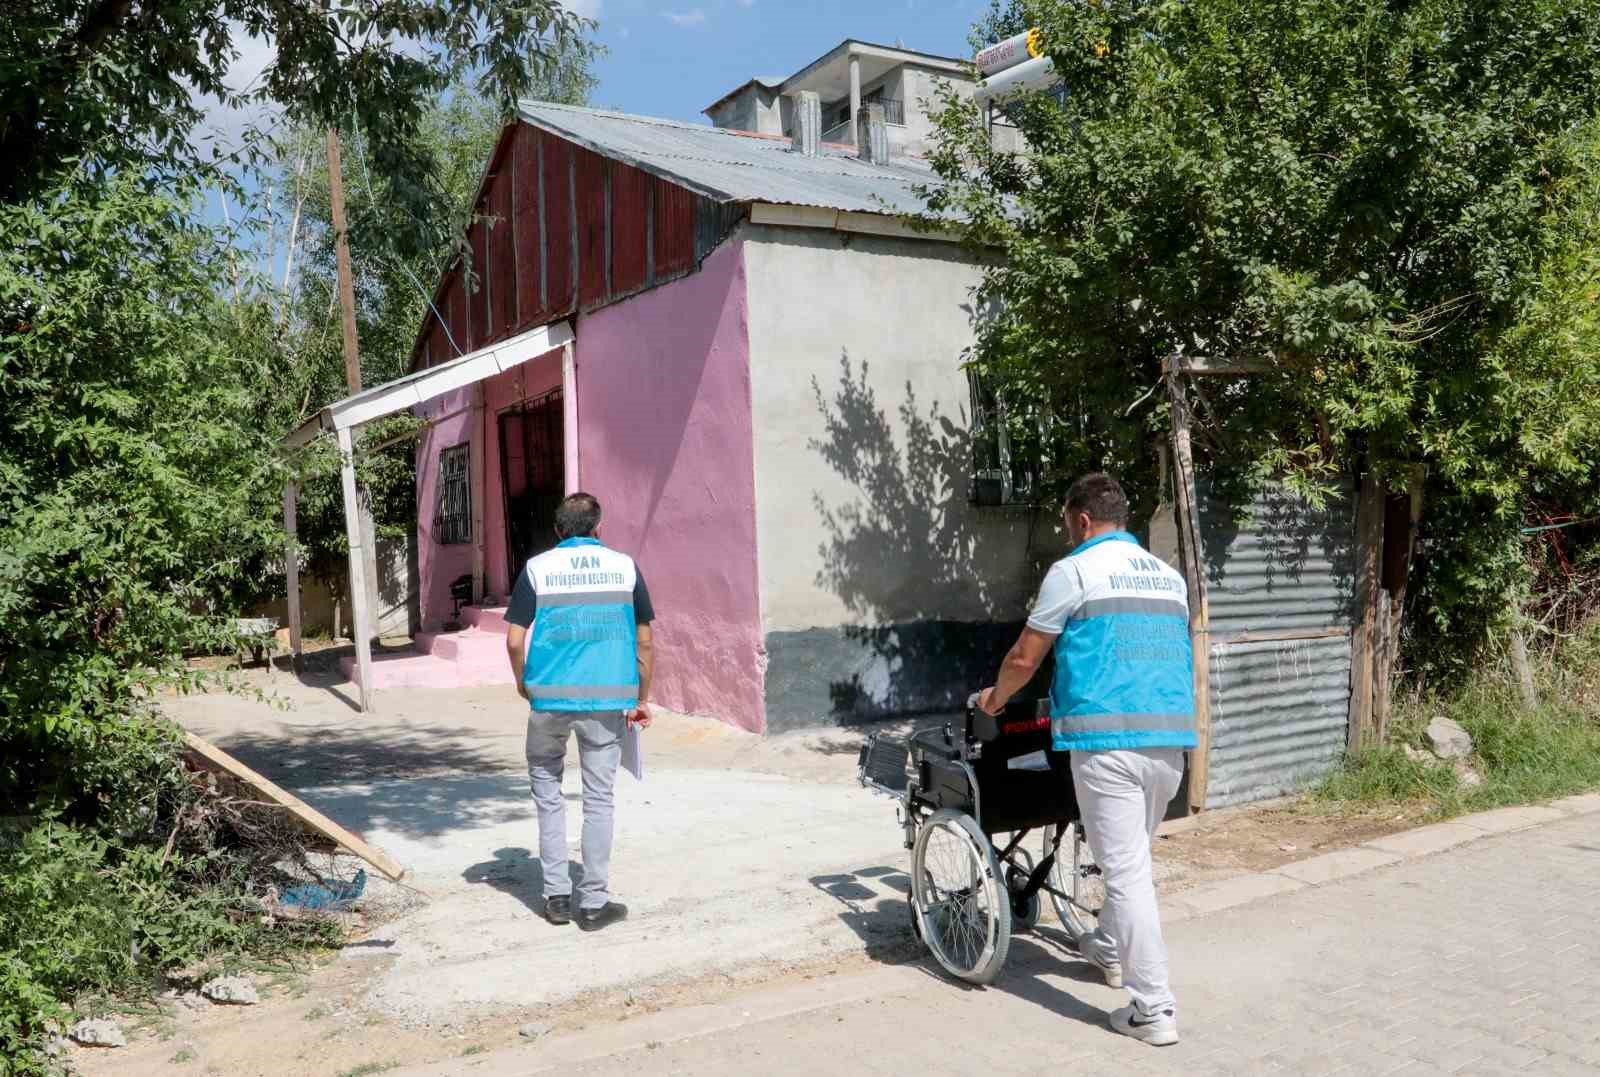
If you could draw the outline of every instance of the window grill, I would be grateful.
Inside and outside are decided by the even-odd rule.
[[[441,449],[439,460],[436,512],[434,524],[436,541],[446,545],[470,543],[472,539],[471,526],[470,457],[470,442]]]

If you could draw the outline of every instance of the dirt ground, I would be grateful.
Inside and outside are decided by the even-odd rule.
[[[258,975],[262,1004],[247,1008],[164,1004],[161,1015],[125,1019],[131,1046],[110,1051],[76,1050],[73,1058],[86,1077],[156,1074],[294,1075],[348,1077],[511,1046],[531,1022],[541,1034],[572,1031],[653,1011],[719,1001],[758,985],[834,974],[919,956],[904,915],[904,861],[891,806],[855,786],[855,757],[863,732],[836,728],[756,738],[704,720],[664,716],[652,732],[646,784],[631,787],[672,805],[672,813],[619,799],[619,828],[645,811],[635,843],[650,849],[638,859],[618,853],[614,876],[633,866],[631,922],[596,937],[550,933],[525,896],[527,859],[470,865],[471,853],[532,827],[521,769],[522,713],[510,689],[473,689],[433,697],[417,692],[381,697],[377,715],[356,714],[331,662],[301,677],[252,671],[245,679],[273,699],[214,694],[170,700],[172,716],[341,820],[364,816],[367,833],[417,869],[412,879],[424,894],[377,885],[363,911],[369,929],[341,951],[319,955],[298,971]],[[1164,894],[1242,872],[1264,870],[1417,824],[1407,813],[1340,815],[1300,801],[1278,801],[1166,824],[1155,843],[1159,885]],[[672,846],[677,818],[724,828],[722,845]],[[436,989],[462,1000],[445,1019],[415,1001]],[[702,788],[720,809],[746,798],[734,819],[695,814]],[[413,801],[440,785],[450,789],[442,805],[419,811]],[[1048,923],[1040,936],[1060,941]]]

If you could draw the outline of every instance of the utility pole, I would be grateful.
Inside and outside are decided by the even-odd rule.
[[[332,220],[335,236],[337,275],[343,323],[343,351],[348,392],[354,395],[362,388],[353,289],[352,269],[349,252],[339,136],[335,128],[329,126],[326,137]]]
[[[352,439],[348,430],[340,429],[341,474],[349,549],[348,573],[362,712],[372,712],[371,640],[374,632],[372,615],[376,588],[376,562],[369,504],[364,491],[359,491],[355,481]],[[343,352],[348,390],[352,396],[362,389],[351,262],[349,253],[339,137],[335,128],[330,126],[326,135],[331,209],[343,327]]]

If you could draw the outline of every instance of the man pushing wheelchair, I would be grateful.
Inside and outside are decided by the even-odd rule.
[[[1143,549],[1126,529],[1130,506],[1119,483],[1104,472],[1081,477],[1068,492],[1064,520],[1073,550],[1050,568],[1025,628],[1004,659],[994,685],[978,694],[978,709],[998,717],[1009,699],[1026,686],[1049,653],[1056,659],[1048,706],[1053,750],[1070,753],[1070,771],[1082,827],[1103,879],[1105,895],[1097,929],[1076,938],[1081,955],[1100,969],[1111,987],[1127,987],[1132,1002],[1109,1016],[1113,1030],[1157,1046],[1178,1042],[1176,1011],[1152,876],[1151,841],[1183,777],[1183,751],[1197,746],[1186,583],[1178,572]]]

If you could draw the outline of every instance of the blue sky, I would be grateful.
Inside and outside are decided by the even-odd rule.
[[[788,76],[849,38],[952,56],[968,55],[967,35],[973,22],[989,8],[987,0],[674,0],[567,0],[573,9],[599,22],[593,36],[610,51],[597,65],[598,86],[592,98],[597,106],[691,122],[708,122],[700,110],[754,76]],[[252,86],[276,53],[271,43],[239,35],[228,81],[236,90]],[[231,145],[246,124],[263,121],[260,107],[236,112],[213,105],[203,127]],[[222,205],[212,199],[200,211],[209,223],[222,224]],[[254,178],[246,178],[246,188],[255,190]]]
[[[600,84],[593,99],[597,105],[636,113],[704,123],[701,110],[731,89],[757,75],[787,75],[805,66],[847,37],[959,57],[968,53],[966,38],[972,24],[988,7],[986,0],[688,0],[591,0],[573,6],[599,18],[598,40],[612,51],[598,66]]]

